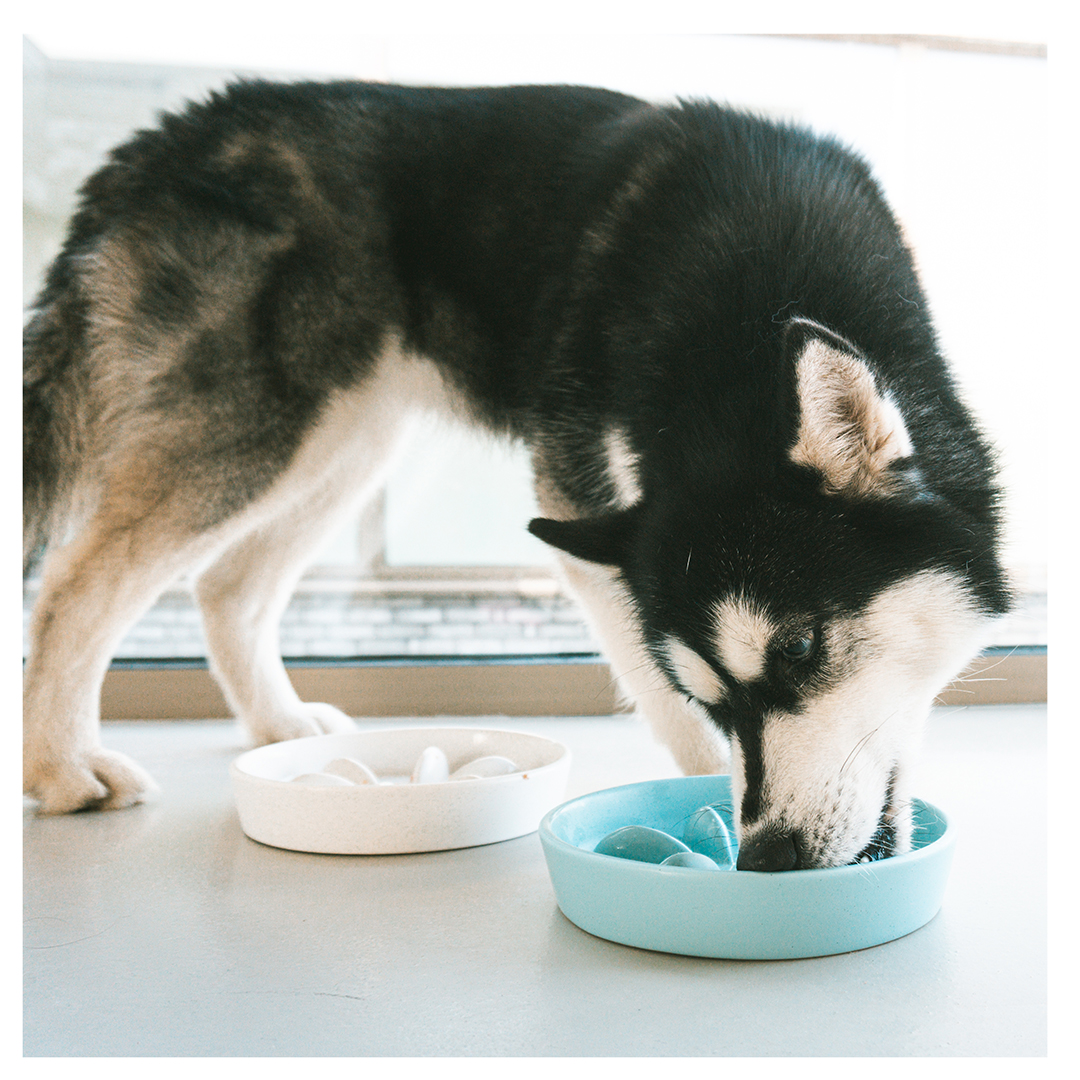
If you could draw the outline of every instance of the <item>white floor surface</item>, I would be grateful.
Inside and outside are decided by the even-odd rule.
[[[664,955],[609,943],[575,928],[556,906],[537,834],[483,848],[419,855],[369,857],[308,855],[264,847],[242,834],[232,799],[227,765],[244,747],[236,725],[217,721],[106,724],[105,744],[131,754],[152,771],[163,789],[155,803],[122,811],[47,819],[26,810],[24,839],[24,1054],[33,1057],[808,1056],[1038,1057],[1046,1054],[1046,707],[997,706],[936,711],[929,726],[918,794],[946,809],[961,834],[943,909],[926,927],[900,940],[853,954],[801,961],[737,962]],[[568,797],[619,784],[678,774],[671,760],[636,719],[474,719],[466,725],[533,731],[567,743],[575,756]]]

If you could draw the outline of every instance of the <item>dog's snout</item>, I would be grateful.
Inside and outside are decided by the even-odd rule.
[[[736,868],[741,871],[757,871],[768,872],[787,871],[797,869],[799,865],[799,857],[796,832],[777,828],[769,828],[747,838],[740,845]]]

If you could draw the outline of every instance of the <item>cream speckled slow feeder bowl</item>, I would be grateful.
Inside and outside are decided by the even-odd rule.
[[[397,854],[462,848],[499,842],[535,831],[543,815],[564,797],[570,763],[570,752],[561,743],[533,735],[503,730],[459,728],[394,728],[375,731],[308,737],[265,746],[244,753],[232,763],[231,774],[242,829],[250,838],[271,846],[299,851],[332,854]],[[446,754],[451,772],[476,758],[493,755],[510,758],[519,770],[507,775],[432,783],[408,783],[408,778],[422,752],[434,745]],[[391,778],[393,782],[324,787],[291,782],[298,775],[321,772],[330,761],[348,757],[365,763],[380,779]]]

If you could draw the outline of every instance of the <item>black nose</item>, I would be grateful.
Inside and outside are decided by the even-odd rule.
[[[737,869],[741,871],[757,871],[768,872],[787,871],[797,869],[799,860],[795,832],[770,828],[762,831],[740,842],[737,864]]]

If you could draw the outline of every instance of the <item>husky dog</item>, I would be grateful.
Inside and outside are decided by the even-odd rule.
[[[27,562],[45,552],[25,688],[25,787],[46,814],[132,804],[153,788],[140,766],[99,744],[99,685],[123,632],[179,574],[194,574],[212,668],[255,744],[349,728],[351,721],[333,706],[301,702],[281,665],[276,625],[306,560],[326,531],[376,489],[391,451],[416,410],[445,410],[529,447],[542,516],[528,527],[557,551],[567,580],[591,616],[621,683],[688,774],[732,770],[742,869],[777,870],[840,865],[903,851],[910,844],[909,766],[934,694],[967,664],[1010,599],[999,559],[999,501],[991,454],[946,373],[910,254],[867,166],[835,141],[703,101],[659,106],[607,91],[567,87],[437,90],[346,82],[292,84],[240,83],[132,138],[92,177],[25,333],[25,522]]]

